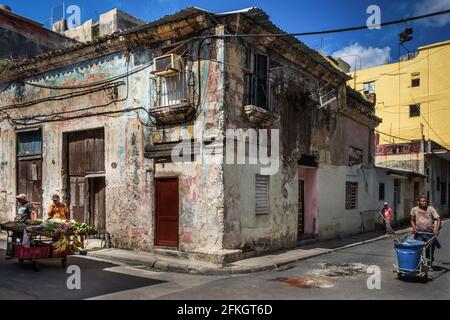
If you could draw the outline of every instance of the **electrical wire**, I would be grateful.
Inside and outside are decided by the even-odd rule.
[[[401,140],[405,141],[412,142],[413,140],[400,137],[385,133],[381,131],[375,129],[374,131],[376,132],[384,135],[387,136]]]
[[[153,59],[147,63],[130,71],[102,80],[86,84],[81,84],[73,86],[55,86],[43,85],[24,81],[25,84],[31,86],[48,89],[57,90],[74,89],[78,89],[92,87],[101,85],[107,83],[109,83],[136,73],[141,71],[153,65]],[[177,50],[188,43],[193,40],[187,39],[179,45],[166,53],[169,54]],[[130,45],[129,47],[132,52],[134,52]]]
[[[303,36],[323,34],[344,32],[368,29],[368,25],[363,25],[365,26],[351,27],[339,29],[335,29],[320,31],[307,32],[297,33],[277,33],[255,34],[240,34],[218,35],[211,35],[207,37],[238,37],[242,38],[249,37],[272,37],[295,36]],[[423,15],[400,19],[382,23],[378,26],[384,26],[402,23],[405,23],[409,21],[413,21],[430,17],[441,15],[450,13],[450,9],[448,9]]]
[[[29,107],[40,103],[52,101],[57,101],[64,100],[93,93],[104,90],[117,87],[124,84],[122,80],[121,82],[116,82],[109,85],[104,85],[104,86],[87,90],[72,92],[56,96],[48,97],[30,101],[23,103],[8,105],[0,107],[0,111],[5,111],[13,109],[17,109]]]

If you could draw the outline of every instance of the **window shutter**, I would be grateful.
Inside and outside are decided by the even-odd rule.
[[[257,175],[256,176],[256,187],[255,185],[256,196],[255,194],[256,204],[255,211],[256,215],[269,214],[269,176]]]

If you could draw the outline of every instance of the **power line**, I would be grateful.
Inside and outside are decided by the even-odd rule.
[[[323,34],[344,32],[360,30],[366,29],[369,27],[366,25],[362,26],[345,28],[339,29],[335,29],[320,31],[307,32],[297,33],[277,33],[255,34],[239,34],[217,35],[209,35],[198,37],[197,38],[203,38],[210,37],[208,38],[221,37],[242,37],[240,38],[249,37],[272,37],[295,36],[303,36]],[[403,23],[440,15],[446,14],[450,13],[450,9],[445,10],[417,16],[390,21],[379,24],[380,26],[384,26],[396,24]]]
[[[444,146],[449,146],[450,144],[446,143],[444,139],[441,138],[436,132],[430,124],[426,119],[425,117],[421,115],[422,119],[427,123],[429,128],[431,129],[436,136],[436,137],[440,139]]]
[[[411,142],[413,140],[409,139],[403,138],[391,135],[392,134],[388,134],[375,129],[374,131],[381,134],[394,138],[405,141]]]

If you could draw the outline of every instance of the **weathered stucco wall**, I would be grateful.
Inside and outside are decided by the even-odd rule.
[[[0,58],[28,58],[52,50],[67,47],[76,43],[70,39],[60,35],[45,28],[40,24],[14,14],[5,10],[0,10]]]
[[[226,217],[225,221],[226,235],[225,245],[229,248],[238,248],[247,251],[256,251],[273,250],[288,247],[295,246],[297,242],[298,208],[298,174],[297,170],[300,153],[311,153],[311,135],[313,125],[319,127],[324,119],[314,122],[314,104],[307,93],[316,90],[316,82],[311,77],[300,72],[294,68],[279,68],[271,73],[271,81],[279,85],[280,91],[275,93],[276,111],[280,115],[281,120],[270,125],[252,123],[246,120],[243,110],[245,103],[245,76],[246,46],[236,41],[227,41],[226,52],[227,63],[225,104],[226,108],[226,128],[239,129],[280,129],[280,135],[279,148],[280,152],[280,164],[279,171],[274,175],[270,175],[270,213],[266,215],[255,215],[255,175],[260,173],[259,165],[225,165],[225,196]],[[258,52],[265,52],[273,60],[270,65],[275,66],[277,59],[271,52],[267,52],[263,47],[258,47]],[[311,221],[306,230],[314,229]],[[312,196],[311,203],[317,202]]]
[[[220,254],[224,248],[223,241],[225,229],[224,224],[224,176],[222,148],[219,139],[212,143],[208,141],[210,137],[219,137],[224,130],[224,80],[223,71],[224,49],[223,40],[217,40],[204,47],[209,49],[204,54],[211,59],[201,61],[201,71],[202,89],[200,105],[198,115],[194,124],[170,126],[166,128],[154,128],[152,136],[166,137],[165,142],[175,142],[184,139],[194,139],[200,143],[200,151],[194,163],[174,164],[155,164],[155,176],[159,177],[168,176],[177,176],[179,180],[180,213],[179,226],[179,251],[203,254]],[[192,70],[197,70],[197,61],[192,61]],[[218,32],[223,32],[219,28]]]
[[[143,158],[145,128],[138,118],[136,112],[118,113],[105,116],[95,116],[55,122],[46,122],[41,124],[43,140],[42,156],[43,160],[42,176],[43,202],[45,208],[53,192],[61,193],[64,200],[67,192],[64,177],[63,155],[62,148],[63,133],[96,128],[104,128],[105,134],[106,206],[107,229],[112,235],[113,244],[119,247],[140,248],[150,248],[152,244],[151,215],[147,209],[152,203],[152,178],[145,174],[151,166],[151,162]],[[61,99],[57,101],[48,101],[8,111],[11,117],[20,118],[48,114],[68,117],[97,112],[117,111],[149,104],[148,86],[149,70],[145,70],[122,79],[125,83],[118,87],[117,97],[109,90],[100,90],[87,94],[76,94],[76,97]],[[56,86],[70,86],[87,84],[127,72],[127,56],[119,53],[68,67],[26,80],[35,83]],[[8,173],[1,189],[7,191],[8,198],[6,209],[2,211],[2,216],[9,219],[14,216],[14,197],[16,192],[15,169],[15,126],[10,126],[3,122],[2,156],[11,155],[8,164]],[[2,106],[62,95],[79,91],[82,89],[54,90],[29,86],[13,85],[11,89],[3,92],[1,96]],[[135,57],[130,57],[130,68],[136,67]],[[140,60],[148,59],[148,52],[141,55]],[[140,113],[141,121],[147,121],[145,113]]]
[[[378,190],[374,191],[376,182],[376,173],[375,169],[362,169],[355,167],[321,165],[319,169],[319,186],[320,190],[319,205],[319,239],[325,239],[340,238],[348,235],[360,233],[363,229],[367,229],[373,225],[378,216],[377,208]],[[345,210],[345,191],[346,181],[353,182],[358,182],[358,200],[356,209]]]

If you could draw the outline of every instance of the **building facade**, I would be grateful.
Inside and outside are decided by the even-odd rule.
[[[348,82],[353,88],[356,82],[356,89],[362,93],[376,93],[376,115],[384,120],[376,130],[381,131],[380,144],[404,143],[410,140],[418,140],[422,139],[435,141],[446,148],[450,148],[450,132],[447,125],[447,120],[450,115],[448,103],[450,99],[450,41],[439,42],[418,48],[417,53],[410,55],[396,63],[388,64],[356,71],[356,79]]]
[[[198,258],[218,262],[225,262],[261,253],[295,246],[307,236],[325,239],[353,234],[372,228],[374,223],[365,221],[363,212],[377,213],[374,200],[376,169],[374,165],[373,131],[380,121],[374,114],[374,105],[345,85],[350,77],[292,36],[251,38],[227,37],[231,33],[281,33],[264,12],[255,8],[223,14],[213,14],[197,8],[190,8],[154,22],[31,59],[17,65],[8,75],[9,86],[1,92],[0,219],[11,219],[15,213],[15,194],[26,193],[43,217],[47,216],[44,209],[52,193],[60,193],[69,204],[72,216],[110,234],[113,246],[142,250],[169,249]]]
[[[0,5],[0,59],[19,59],[28,58],[49,51],[69,47],[77,42],[45,28],[39,23],[16,14],[12,11],[10,7],[4,5]]]

